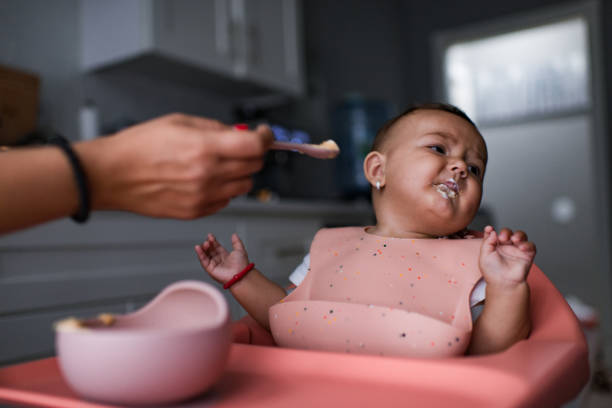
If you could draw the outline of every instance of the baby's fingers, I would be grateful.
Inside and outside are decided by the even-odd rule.
[[[513,234],[512,230],[508,228],[504,228],[499,232],[498,236],[500,243],[505,244],[507,244],[511,242],[511,238]]]
[[[486,254],[495,251],[498,241],[498,237],[496,232],[493,227],[487,226],[485,228],[481,251]]]
[[[518,246],[520,250],[526,253],[535,255],[536,251],[536,247],[534,243],[529,241],[527,241],[519,244]]]
[[[528,241],[528,239],[526,234],[524,231],[518,230],[519,231],[515,231],[510,238],[511,241],[515,244],[519,244],[520,242],[524,242]]]
[[[211,259],[206,253],[203,247],[203,245],[195,245],[195,250],[199,260],[202,266],[206,269],[210,264]]]
[[[218,256],[223,257],[227,256],[229,254],[227,250],[218,242],[216,238],[213,234],[209,234],[209,241],[211,246],[211,250],[214,254]]]
[[[232,237],[232,241],[233,249],[242,252],[246,252],[246,250],[243,243],[237,234],[233,234]]]

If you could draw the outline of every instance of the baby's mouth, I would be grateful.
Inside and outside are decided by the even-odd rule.
[[[445,199],[454,198],[459,194],[459,190],[458,185],[452,177],[443,183],[437,184],[433,184],[434,187]]]

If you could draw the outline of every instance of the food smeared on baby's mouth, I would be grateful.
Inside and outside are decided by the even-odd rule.
[[[432,184],[436,189],[445,199],[454,198],[458,195],[458,187],[456,182],[451,178],[444,183],[438,184]]]

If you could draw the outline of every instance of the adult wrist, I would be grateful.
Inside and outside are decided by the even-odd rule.
[[[118,192],[112,185],[120,174],[114,163],[117,159],[116,155],[109,151],[109,142],[103,138],[90,141],[76,143],[73,147],[75,151],[81,158],[85,171],[88,175],[90,191],[90,205],[92,210],[119,209],[113,202],[118,198],[113,196],[113,191]]]
[[[78,205],[75,212],[72,214],[72,218],[76,223],[85,223],[89,217],[91,206],[91,197],[88,176],[82,163],[82,159],[78,155],[69,141],[61,135],[53,135],[48,138],[48,144],[55,146],[61,150],[69,164],[71,169],[78,197]]]

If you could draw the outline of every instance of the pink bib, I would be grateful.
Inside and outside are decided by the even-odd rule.
[[[468,347],[472,328],[469,296],[475,284],[482,277],[477,263],[482,239],[407,239],[382,237],[366,233],[362,226],[319,230],[312,243],[310,253],[310,270],[301,285],[269,310],[271,332],[277,344],[284,347],[409,357],[444,357],[462,355]]]

